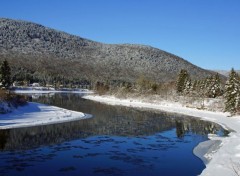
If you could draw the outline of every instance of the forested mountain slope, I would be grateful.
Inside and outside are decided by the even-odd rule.
[[[193,78],[202,78],[212,73],[211,72],[200,68],[179,57],[159,49],[148,46],[128,44],[105,44],[93,41],[42,26],[38,24],[23,21],[0,18],[0,60],[7,59],[12,67],[15,78],[20,79],[43,80],[47,82],[56,79],[84,80],[97,81],[108,81],[115,80],[131,82],[135,82],[140,76],[144,76],[148,79],[158,82],[174,81],[181,69],[186,69]]]

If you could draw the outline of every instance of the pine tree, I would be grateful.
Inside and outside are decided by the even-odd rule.
[[[4,60],[1,65],[0,68],[0,79],[1,87],[5,87],[7,89],[10,87],[11,83],[11,70],[7,61],[5,60]]]
[[[177,93],[182,94],[185,88],[186,82],[186,81],[189,77],[189,75],[187,71],[183,69],[182,69],[179,74],[177,80],[176,85],[176,89]]]
[[[225,112],[230,112],[232,116],[233,115],[236,114],[236,113],[240,106],[240,83],[238,74],[232,69],[229,75],[229,78],[226,83],[225,88],[225,96],[224,94],[225,100]]]
[[[207,89],[207,97],[212,98],[216,98],[216,97],[221,95],[222,94],[221,83],[220,78],[218,74],[217,74],[213,76],[212,76],[208,79],[206,87]]]
[[[183,92],[186,96],[187,95],[191,94],[192,90],[192,85],[191,80],[188,76],[188,79],[187,77],[184,84],[184,88]]]
[[[207,79],[202,79],[204,80],[200,80],[199,85],[199,89],[198,93],[200,96],[200,97],[204,98],[206,95],[206,89],[207,83]]]
[[[192,85],[193,89],[193,91],[196,91],[198,87],[199,81],[200,80],[194,80]]]
[[[214,83],[212,89],[213,96],[212,97],[214,98],[218,96],[221,96],[223,91],[222,92],[221,82],[218,72],[214,77]]]

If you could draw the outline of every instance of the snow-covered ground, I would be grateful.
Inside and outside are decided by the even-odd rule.
[[[50,124],[61,123],[70,121],[74,121],[82,119],[84,119],[92,117],[91,115],[80,112],[68,110],[61,108],[37,103],[29,102],[27,105],[19,107],[12,112],[10,113],[4,114],[0,114],[0,129],[5,129],[23,127],[34,126]]]
[[[221,176],[240,175],[240,116],[230,117],[228,113],[216,112],[212,112],[204,110],[200,110],[192,108],[183,107],[181,104],[173,102],[162,101],[151,103],[143,101],[139,99],[119,99],[115,97],[111,96],[86,95],[83,98],[92,100],[112,105],[120,105],[134,107],[145,108],[156,109],[164,111],[183,114],[200,118],[204,120],[211,121],[217,123],[230,130],[234,130],[234,132],[231,132],[228,137],[219,137],[215,135],[208,135],[211,141],[207,141],[199,144],[196,148],[195,152],[203,154],[202,158],[206,164],[206,169],[204,169],[201,175],[208,176]]]
[[[33,88],[19,89],[15,89],[13,92],[21,94],[39,94],[39,93],[43,94],[46,93],[44,94],[55,93],[93,93],[93,91],[87,89],[71,90],[72,89],[67,90],[63,90],[47,89],[43,89],[40,87],[41,88],[36,87],[38,88]]]

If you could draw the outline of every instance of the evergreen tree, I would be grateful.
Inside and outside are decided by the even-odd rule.
[[[177,80],[176,85],[176,89],[177,93],[182,94],[184,91],[186,85],[186,81],[189,77],[189,75],[187,71],[183,69],[182,69],[179,74]]]
[[[209,87],[211,87],[211,83],[213,78],[213,76],[211,76],[207,77],[204,81],[204,87],[207,95]]]
[[[191,79],[190,78],[186,78],[184,85],[184,89],[183,92],[186,96],[187,95],[191,94],[193,88],[192,87]]]
[[[199,83],[199,80],[194,80],[192,86],[193,91],[196,91]]]
[[[194,80],[193,87],[193,93],[195,96],[199,96],[200,89],[201,85],[201,80]]]
[[[232,116],[233,115],[237,113],[236,112],[239,110],[240,104],[240,83],[238,74],[232,69],[229,75],[229,78],[226,83],[225,88],[225,110],[226,112],[230,112]]]
[[[221,96],[223,91],[222,90],[221,85],[221,81],[219,75],[220,74],[216,74],[213,78],[213,82],[211,92],[212,90],[212,97],[214,98],[218,96]]]
[[[209,78],[208,78],[206,87],[207,91],[206,93],[207,97],[212,98],[216,98],[218,96],[222,95],[221,83],[220,78],[218,74],[217,74],[213,76],[212,76]]]
[[[11,70],[7,61],[5,59],[0,66],[0,79],[1,87],[4,87],[8,89],[10,87],[11,83]]]
[[[202,79],[204,80],[200,80],[199,84],[199,88],[198,93],[200,96],[200,97],[204,98],[206,95],[206,91],[207,79]]]

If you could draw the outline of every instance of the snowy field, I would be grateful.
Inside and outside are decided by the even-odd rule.
[[[50,124],[61,123],[70,121],[74,121],[88,118],[92,117],[91,115],[80,112],[73,111],[53,106],[46,105],[42,104],[29,102],[26,106],[19,107],[12,112],[11,113],[3,114],[0,115],[0,129],[4,129],[15,128],[33,126],[43,125]]]
[[[228,113],[216,112],[212,112],[204,110],[199,110],[191,108],[184,107],[178,103],[166,102],[168,101],[161,102],[161,101],[153,103],[144,102],[139,99],[119,99],[112,96],[103,96],[91,95],[87,95],[83,97],[83,98],[100,102],[112,105],[119,105],[132,107],[145,108],[155,109],[169,112],[178,113],[191,116],[205,120],[210,121],[217,123],[221,125],[225,128],[232,131],[229,135],[229,137],[219,137],[215,135],[209,134],[209,138],[212,141],[207,141],[199,144],[194,150],[194,153],[202,159],[206,165],[206,169],[204,169],[201,175],[208,176],[229,176],[240,175],[240,116],[228,117],[230,115]]]

